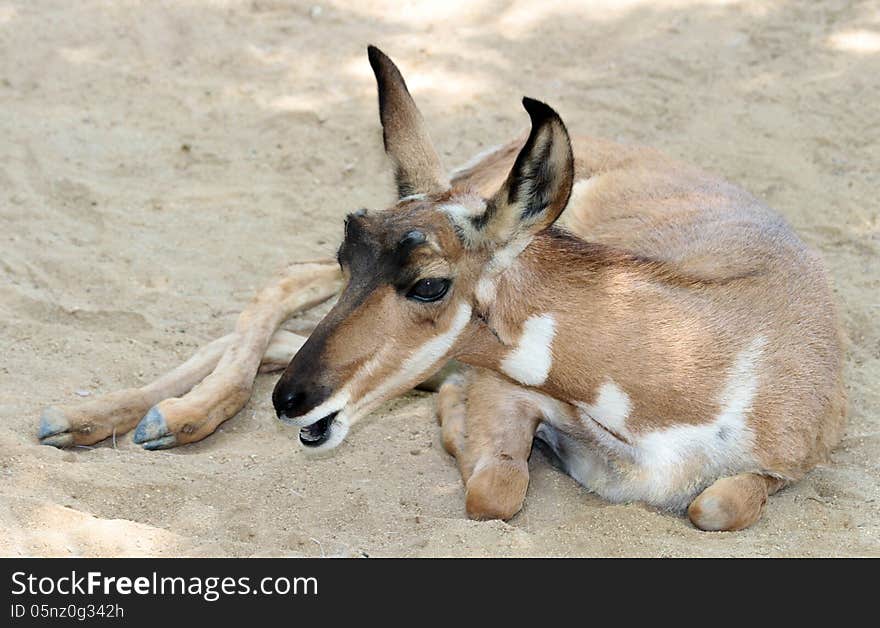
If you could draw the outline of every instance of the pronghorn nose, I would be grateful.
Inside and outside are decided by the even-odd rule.
[[[273,403],[277,416],[295,417],[305,413],[308,409],[305,408],[307,395],[303,392],[295,390],[283,391],[281,387],[277,387],[274,392],[273,397]]]
[[[273,393],[273,404],[278,417],[294,418],[306,414],[324,401],[327,395],[321,386],[308,389],[290,388],[279,382]]]

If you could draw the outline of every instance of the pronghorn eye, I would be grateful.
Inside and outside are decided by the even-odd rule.
[[[430,302],[438,300],[445,295],[450,285],[450,280],[443,278],[426,278],[418,281],[412,286],[407,294],[408,298],[424,302]]]

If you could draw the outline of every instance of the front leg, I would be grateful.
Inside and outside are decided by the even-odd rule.
[[[168,399],[183,396],[210,375],[211,387],[201,387],[200,396],[191,397],[203,405],[195,411],[220,417],[229,412],[235,413],[241,405],[224,403],[231,396],[226,388],[235,387],[237,381],[250,392],[253,377],[241,384],[252,365],[248,361],[256,362],[261,373],[284,368],[305,340],[302,336],[276,329],[282,320],[295,312],[319,303],[335,294],[339,281],[339,270],[330,262],[293,264],[282,278],[260,293],[240,317],[235,332],[214,341],[204,347],[184,363],[146,386],[116,391],[78,404],[51,406],[44,409],[41,415],[38,436],[42,444],[59,447],[93,444],[113,435],[126,433],[152,414],[148,411]],[[174,445],[170,433],[157,435],[166,439],[161,442],[143,441],[146,448]],[[228,375],[237,365],[244,367],[237,380]],[[240,390],[236,401],[243,405],[247,398],[241,399]],[[219,413],[212,409],[217,405],[223,405]],[[191,413],[191,417],[198,422],[198,416]]]
[[[228,334],[204,346],[185,362],[156,380],[140,388],[130,388],[112,392],[77,404],[49,406],[42,411],[38,436],[41,444],[62,447],[81,445],[92,445],[113,435],[121,435],[133,429],[151,407],[165,399],[183,395],[212,372],[234,339],[234,334]],[[305,337],[283,330],[278,330],[274,334],[261,363],[260,372],[283,369],[305,341]]]
[[[48,406],[42,411],[38,434],[41,444],[62,447],[78,445],[91,445],[111,436],[128,432],[141,420],[149,408],[163,399],[184,394],[212,371],[232,340],[231,334],[214,341],[203,347],[185,362],[146,386],[115,391],[77,404]]]
[[[298,311],[319,304],[334,295],[340,287],[341,273],[335,261],[294,264],[275,282],[259,293],[239,316],[231,342],[214,370],[188,393],[182,397],[166,399],[151,408],[135,428],[134,441],[147,449],[163,449],[200,440],[213,433],[220,424],[235,415],[250,398],[254,380],[273,334],[282,322]]]
[[[530,401],[528,391],[503,379],[489,370],[472,368],[462,376],[453,376],[441,387],[438,397],[438,418],[441,424],[443,444],[446,451],[456,458],[466,489],[466,510],[469,517],[475,519],[511,519],[522,507],[529,481],[528,461],[535,432],[540,421],[540,412],[536,404]]]

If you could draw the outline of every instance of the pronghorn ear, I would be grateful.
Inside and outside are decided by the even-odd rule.
[[[439,158],[428,135],[424,121],[409,92],[401,73],[391,59],[376,47],[368,46],[368,57],[377,81],[380,113],[385,150],[395,164],[398,198],[416,194],[428,194],[443,191],[449,187],[449,182],[443,172]]]
[[[495,242],[507,242],[516,235],[536,233],[552,225],[567,205],[574,180],[574,160],[567,130],[559,115],[548,105],[530,98],[523,98],[523,105],[530,117],[532,126],[528,139],[518,155],[504,184],[488,203],[487,212],[483,218],[487,236]]]

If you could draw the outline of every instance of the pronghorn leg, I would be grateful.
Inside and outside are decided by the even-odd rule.
[[[437,417],[441,427],[441,440],[445,451],[456,459],[461,467],[463,463],[465,454],[466,424],[466,406],[465,377],[461,374],[454,374],[447,378],[439,388],[437,399]],[[462,475],[465,483],[470,474],[470,470],[466,473],[462,466]]]
[[[152,406],[167,398],[183,395],[213,371],[222,356],[233,340],[233,334],[228,334],[203,347],[184,363],[146,386],[112,392],[78,404],[51,406],[42,411],[38,436],[42,444],[63,447],[94,444],[114,434],[123,434],[134,428]],[[274,334],[261,363],[260,372],[268,372],[284,368],[305,341],[305,337],[283,330],[278,330]]]
[[[276,281],[260,292],[239,316],[232,340],[214,370],[188,393],[182,397],[165,399],[151,408],[136,427],[133,440],[147,449],[162,449],[200,440],[212,433],[221,423],[235,415],[249,399],[254,379],[271,338],[281,323],[297,311],[319,304],[335,294],[340,286],[340,272],[337,263],[328,261],[294,264]]]
[[[692,501],[688,509],[689,518],[696,527],[709,531],[732,531],[747,528],[758,520],[768,496],[774,493],[784,485],[784,481],[767,476],[751,473],[746,473],[734,476],[721,478],[708,487]]]
[[[516,394],[520,388],[487,371],[472,368],[465,377],[454,376],[441,387],[438,398],[438,417],[442,427],[443,448],[456,458],[466,489],[466,509],[469,517],[476,519],[510,519],[521,509],[529,482],[528,460],[534,436],[540,417],[538,409]]]

